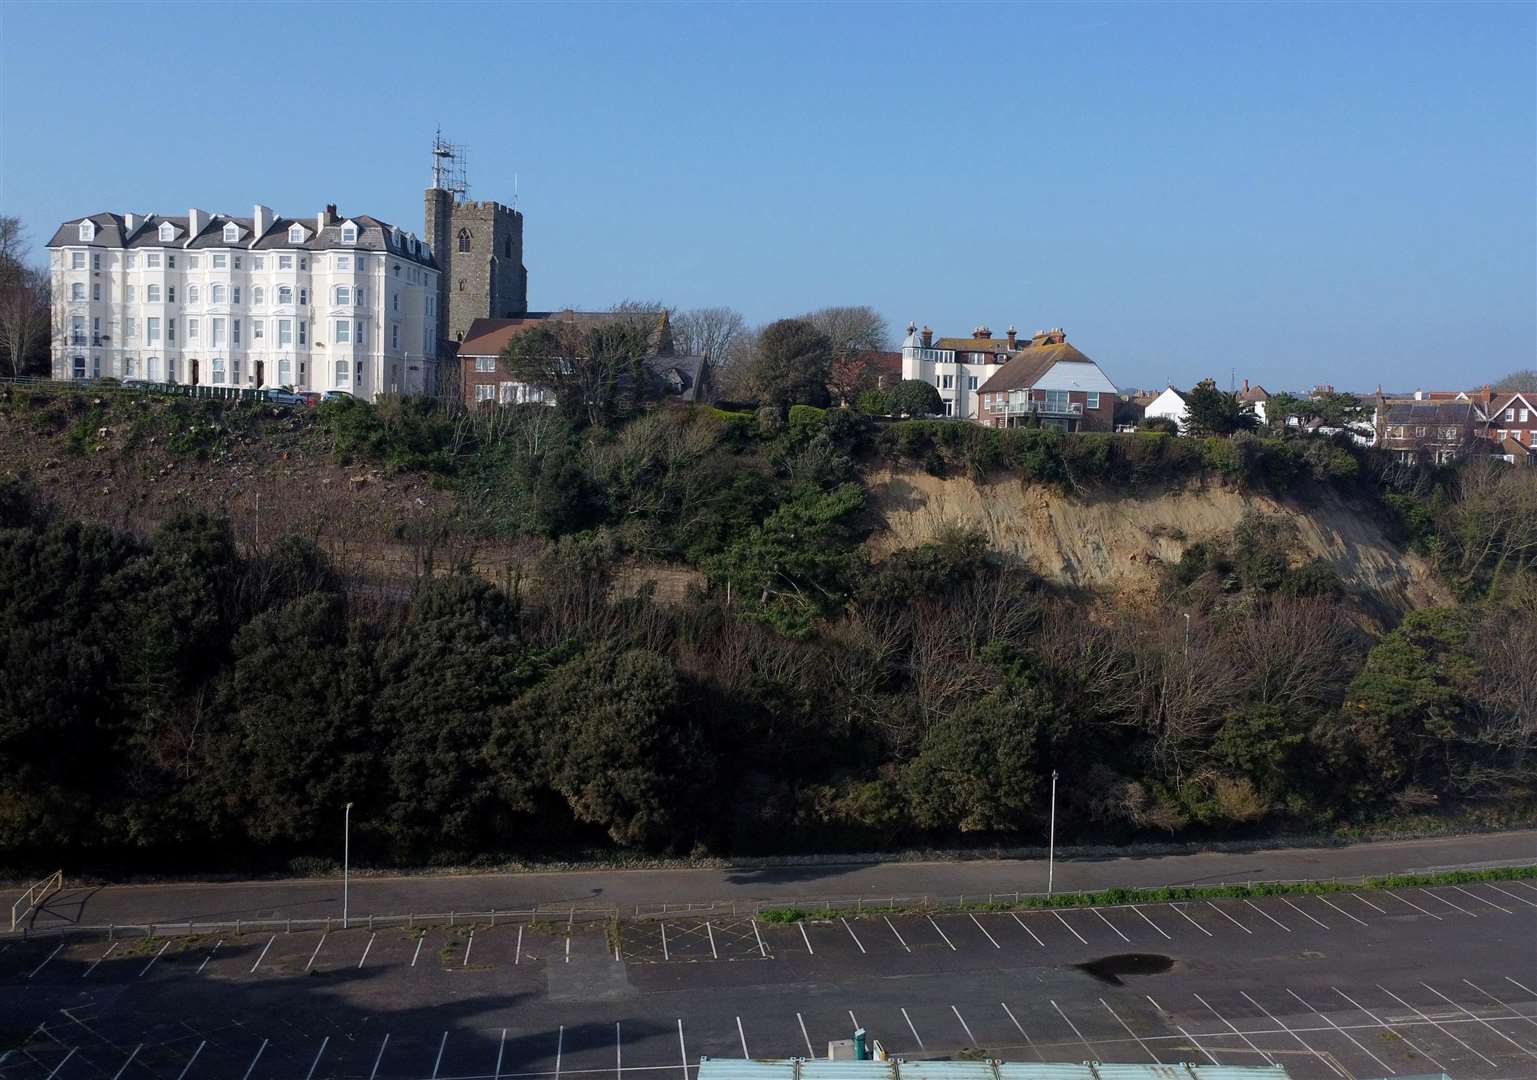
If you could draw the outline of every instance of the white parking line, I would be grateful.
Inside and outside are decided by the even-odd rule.
[[[375,1080],[379,1067],[390,1037],[388,1032],[383,1037],[382,1041],[370,1074],[369,1080]]]
[[[1068,923],[1059,912],[1053,911],[1052,913],[1064,927],[1068,929],[1070,933],[1082,943],[1088,945],[1087,941],[1083,938],[1079,932]]]
[[[840,917],[840,920],[843,924],[862,954],[866,954],[867,952],[848,922],[845,918]]]
[[[1366,899],[1359,894],[1351,893],[1350,896],[1376,911],[1383,914],[1387,914],[1386,910]]]
[[[440,1040],[440,1045],[435,1060],[431,1080],[437,1080],[440,1070],[441,1063],[446,1046],[446,1040],[448,1032],[445,1029]]]
[[[1285,897],[1280,897],[1283,903],[1290,907],[1300,915],[1327,931],[1330,927],[1308,913]]]
[[[679,1042],[680,1046],[680,1054],[683,1076],[683,1080],[688,1080],[688,1074],[689,1066],[686,1045],[684,1041],[683,1026],[681,1018],[677,1020]]]
[[[1183,917],[1202,933],[1209,937],[1213,936],[1211,933],[1198,923],[1179,905],[1171,903],[1170,908]]]
[[[1010,914],[1018,924],[1040,947],[1045,948],[1045,943],[1033,933],[1017,913],[1010,912]]]
[[[137,1045],[127,1059],[111,1080],[120,1080],[124,1073],[132,1063],[144,1044]]]
[[[1451,888],[1464,894],[1475,900],[1488,905],[1506,914],[1515,914],[1512,910],[1504,907],[1491,901],[1460,886],[1453,885]]]
[[[205,957],[195,974],[201,974],[220,947],[222,947],[223,939],[218,939],[210,950],[209,954]]]
[[[137,977],[143,977],[160,957],[168,948],[171,942],[168,938],[162,945],[160,949],[154,954],[139,973]]]
[[[761,958],[768,958],[766,948],[754,918],[750,920],[760,952]]]
[[[312,1080],[316,1069],[324,1053],[329,1041],[329,1036],[325,1036],[323,1039],[312,1064],[306,1076],[305,1080]]]
[[[565,936],[564,955],[564,963],[570,963],[570,955],[572,935],[569,923]]]
[[[804,921],[797,924],[802,934],[804,943],[809,954],[814,955],[814,950],[811,945],[805,926]]]
[[[816,1055],[805,1026],[801,1013],[797,1012],[796,1015],[802,1034],[808,1050],[808,1060],[816,1060]]]
[[[736,1021],[744,1059],[750,1059],[750,1056],[745,1039],[745,1034],[740,1016],[736,1016]]]
[[[659,923],[661,934],[661,942],[664,954],[664,960],[670,961],[670,955],[665,930],[665,920]],[[804,934],[804,927],[802,931]]]
[[[1072,1030],[1080,1042],[1089,1050],[1092,1057],[1097,1060],[1102,1058],[1100,1052],[1085,1038],[1077,1027],[1054,1000],[1049,1000],[1052,1006]]]
[[[1513,1014],[1537,1027],[1537,1018],[1522,1013],[1513,1006],[1464,978],[1462,981],[1480,993],[1494,1001]]]
[[[901,1011],[917,1044],[921,1050],[926,1050],[925,1046],[904,1006]]]
[[[519,964],[521,959],[521,951],[524,927],[521,923],[518,928],[518,932],[515,955],[515,964]]]
[[[952,1010],[966,1033],[970,1041],[974,1047],[979,1045],[969,1027],[959,1012],[957,1007],[952,1004]]]
[[[1388,891],[1382,894],[1397,899],[1406,905],[1421,913],[1442,922],[1442,917],[1431,912],[1417,905],[1395,892]]]
[[[1512,884],[1518,885],[1531,891],[1537,892],[1537,886],[1534,886],[1526,881],[1522,880],[1512,882]]]
[[[883,917],[888,926],[896,937],[899,942],[906,951],[910,953],[912,951],[896,928],[891,922],[889,917]]]
[[[275,940],[276,935],[274,933],[260,954],[250,970],[253,975],[267,954]]]
[[[706,927],[713,960],[718,960],[718,955],[713,935],[712,923],[706,919]],[[569,956],[569,936],[568,938],[568,958]]]
[[[1286,932],[1291,933],[1291,929],[1247,899],[1242,902],[1250,907],[1256,912],[1276,925]]]
[[[31,971],[27,977],[29,980],[39,973],[64,947],[64,943],[62,941],[36,968]]]
[[[176,1080],[185,1080],[185,1078],[206,1044],[206,1040],[202,1040],[199,1044],[179,1075]]]
[[[557,1049],[555,1061],[555,1074],[556,1080],[559,1080],[562,1059],[563,1047],[563,1036],[564,1026],[558,1026],[557,1041]]]
[[[467,967],[472,951],[474,936],[474,930],[472,929],[467,939],[466,946],[466,951],[462,960],[461,967],[463,968]]]
[[[1397,1031],[1336,987],[1331,987],[1334,992],[1385,1030],[1391,1036],[1399,1039],[1441,1071],[1445,1072],[1445,1066],[1410,1040],[1407,1036]]]
[[[71,1048],[65,1056],[54,1069],[50,1072],[45,1080],[52,1080],[64,1066],[73,1056],[78,1048]]]
[[[1354,1038],[1350,1033],[1330,1019],[1311,1007],[1308,1003],[1294,992],[1288,988],[1287,993],[1311,1012],[1314,1016],[1328,1024],[1379,1065],[1384,1071],[1384,1075],[1393,1075],[1394,1069],[1378,1057],[1370,1050]]]
[[[853,1030],[857,1031],[860,1027],[860,1025],[851,1009],[847,1011],[850,1018]]]
[[[248,1080],[253,1072],[269,1041],[268,1039],[264,1038],[243,1077],[242,1080]]]
[[[1485,886],[1511,899],[1515,900],[1533,907],[1537,907],[1537,902],[1525,898],[1515,893],[1502,888],[1490,882],[1483,882]]]
[[[1019,1022],[1006,1003],[999,1003],[1006,1014],[1024,1039],[1034,1050],[1034,1045],[1028,1034]]]
[[[357,966],[360,970],[365,962],[375,938],[377,934],[371,934],[366,944]]]
[[[1113,924],[1096,908],[1091,909],[1103,922],[1125,942],[1129,943],[1130,939]]]
[[[1430,893],[1427,889],[1421,888],[1417,890],[1424,895],[1431,897],[1448,906],[1471,917],[1477,918],[1476,913],[1467,910],[1437,894]]]
[[[973,913],[971,919],[988,940],[994,945],[995,949],[1001,949],[1001,946],[983,926]]]
[[[1147,916],[1140,908],[1133,906],[1130,908],[1167,940],[1173,940],[1168,933],[1167,933]]]
[[[930,915],[928,920],[939,935],[952,950],[956,952],[956,947],[938,926]]]
[[[326,939],[327,935],[323,933],[318,941],[306,966],[306,971],[313,969],[315,961]]]
[[[507,1029],[505,1027],[500,1030],[500,1036],[497,1056],[493,1080],[500,1080],[501,1073],[504,1056]]]
[[[1360,925],[1365,926],[1369,925],[1365,921],[1346,911],[1342,908],[1321,896],[1314,897],[1340,914]]]
[[[1457,1043],[1482,1060],[1492,1068],[1498,1069],[1498,1065],[1493,1061],[1472,1047],[1417,1008],[1379,984],[1378,988],[1425,1021],[1429,1023]]]
[[[1422,981],[1421,985],[1463,1013],[1471,1019],[1482,1025],[1530,1057],[1537,1061],[1537,1054],[1523,1044],[1496,1028],[1486,1020],[1477,1016],[1470,1011]]]
[[[1198,994],[1193,994],[1193,996],[1236,1035],[1269,1064],[1274,1065],[1275,1061],[1268,1053],[1258,1048],[1255,1044],[1203,998]]]
[[[1221,915],[1240,929],[1247,934],[1252,935],[1253,931],[1208,900],[1207,905],[1214,911]]]
[[[1240,991],[1241,995],[1268,1018],[1299,1043],[1302,1047],[1344,1080],[1351,1080],[1348,1074],[1332,1061],[1332,1056],[1326,1056],[1302,1039],[1300,1035],[1289,1027],[1246,992]]]
[[[1101,996],[1100,1002],[1106,1009],[1149,1056],[1156,1065],[1159,1060],[1143,1040],[1126,1023]]]
[[[100,963],[108,957],[117,947],[120,942],[113,942],[103,954],[91,963],[83,973],[82,978],[88,977]]]

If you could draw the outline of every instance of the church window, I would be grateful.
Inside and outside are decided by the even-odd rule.
[[[460,279],[458,285],[459,291],[463,292],[465,289],[465,283],[464,279]]]
[[[462,253],[468,253],[472,249],[470,247],[472,235],[468,229],[461,229],[458,234],[458,251]]]

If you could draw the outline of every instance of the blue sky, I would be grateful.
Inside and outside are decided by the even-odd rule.
[[[297,215],[334,203],[421,230],[433,128],[467,147],[472,196],[510,201],[517,175],[532,307],[604,306],[626,297],[737,307],[755,323],[833,303],[872,303],[898,331],[910,318],[946,334],[1059,325],[1123,387],[1247,377],[1277,390],[1327,382],[1356,389],[1470,385],[1537,361],[1537,12],[1532,4],[615,5],[333,4],[258,5],[36,4],[0,3],[0,211],[22,215],[40,245],[62,219],[101,210],[248,212],[256,200]]]

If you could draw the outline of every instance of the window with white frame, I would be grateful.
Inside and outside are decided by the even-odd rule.
[[[365,306],[366,302],[365,295],[365,290],[362,286],[355,288],[355,296],[354,301],[356,305],[360,307]]]
[[[189,342],[194,342],[199,340],[200,332],[200,320],[196,318],[187,318],[187,338]]]
[[[167,335],[167,339],[168,343],[174,343],[176,339],[176,320],[173,318],[169,318],[166,323]]]
[[[98,271],[101,269],[102,259],[100,253],[92,253],[92,269]]]
[[[476,402],[494,401],[496,393],[496,386],[489,384],[478,384],[476,387]]]
[[[125,302],[131,304],[136,302],[136,287],[130,284],[125,287]]]
[[[334,265],[336,270],[346,270],[350,269],[351,261],[351,256],[340,255],[335,257]]]
[[[157,269],[161,267],[161,255],[156,252],[148,252],[145,256],[145,262],[146,268]]]
[[[265,269],[265,260],[264,256],[253,256],[251,262],[252,264],[251,268],[255,271],[260,271]]]
[[[161,287],[156,284],[150,284],[146,286],[146,301],[150,303],[156,303],[160,302],[161,296]]]
[[[164,223],[160,226],[159,233],[159,238],[161,242],[172,242],[175,238],[175,227],[169,223]]]
[[[94,227],[92,223],[88,221],[84,221],[79,224],[78,237],[79,240],[89,242],[94,238]]]
[[[302,271],[307,269],[308,260],[306,256],[300,256],[298,264],[300,270]]]
[[[289,255],[280,255],[278,258],[278,270],[293,270],[293,257]]]
[[[156,317],[149,317],[146,321],[146,343],[151,345],[160,343],[160,326],[161,320]]]
[[[223,284],[215,283],[210,286],[210,303],[216,305],[225,303],[226,293],[226,288]]]
[[[93,283],[92,288],[92,297],[93,301],[100,301],[102,297],[101,287],[100,283]]]
[[[225,384],[225,361],[221,358],[214,358],[211,362],[211,381],[216,384]]]
[[[361,346],[365,345],[365,328],[366,324],[362,321],[357,321],[355,327],[355,336],[354,341],[356,345]]]
[[[125,317],[123,325],[125,342],[129,344],[138,344],[138,326],[136,318],[132,317]]]
[[[223,231],[223,242],[230,243],[238,242],[240,238],[239,231],[239,227],[233,223],[227,223]]]
[[[187,303],[190,305],[196,305],[200,304],[200,286],[196,284],[189,284],[187,287]]]
[[[186,269],[199,269],[201,258],[199,255],[188,255],[186,258]]]
[[[84,301],[86,298],[85,283],[81,282],[76,282],[71,284],[70,297],[72,301]]]
[[[129,252],[124,254],[124,266],[128,269],[134,269],[137,264],[137,258],[136,253]]]
[[[265,292],[263,287],[255,285],[252,289],[252,306],[259,307],[264,306],[265,300]]]
[[[1097,410],[1100,406],[1100,393],[1096,392],[1088,392],[1086,395],[1086,409],[1090,411]]]
[[[392,323],[391,330],[392,330],[391,339],[391,348],[399,350],[399,325]]]
[[[173,284],[167,287],[167,303],[175,304],[176,300],[176,288]]]
[[[302,319],[298,321],[298,343],[301,347],[307,344],[307,323]]]
[[[82,345],[86,344],[85,316],[71,316],[71,345]]]
[[[1054,413],[1065,413],[1069,411],[1070,401],[1070,393],[1065,390],[1046,390],[1044,399],[1046,411]]]
[[[477,356],[475,359],[475,370],[478,372],[495,372],[496,368],[496,358],[493,356]]]
[[[238,254],[233,256],[232,263],[233,268],[237,270],[241,269],[242,265],[242,257]]]
[[[335,381],[336,385],[348,385],[350,381],[350,366],[347,360],[337,360],[334,365]]]
[[[213,318],[211,321],[211,336],[210,347],[215,348],[222,348],[225,343],[225,320],[221,318]]]
[[[241,382],[241,375],[242,363],[240,359],[236,358],[231,360],[232,383],[238,386]]]
[[[978,377],[970,374],[967,378],[967,390],[975,391],[978,387]]]
[[[277,303],[280,305],[287,305],[292,303],[293,299],[293,292],[291,287],[287,286],[279,286],[277,292]]]
[[[262,341],[264,338],[264,320],[260,319],[253,319],[251,322],[251,334],[253,341]]]
[[[241,301],[241,294],[239,286],[233,286],[231,290],[231,300],[234,305],[239,305]]]
[[[349,343],[351,339],[351,324],[349,320],[334,320],[334,341],[339,344],[345,343]]]
[[[239,345],[241,342],[241,319],[233,319],[231,327],[231,340],[233,345]]]
[[[335,289],[335,303],[339,306],[349,306],[351,303],[351,289],[347,286],[337,286]]]
[[[166,264],[168,269],[176,269],[176,257],[173,253],[166,256]]]
[[[278,345],[283,346],[293,345],[293,325],[292,320],[286,319],[280,319],[278,322]]]
[[[82,270],[86,268],[86,253],[82,251],[71,251],[71,269]]]
[[[227,256],[222,253],[214,253],[212,256],[212,268],[217,269],[227,269]]]
[[[278,376],[280,385],[289,385],[291,378],[291,361],[285,358],[280,360],[278,366]]]
[[[288,235],[288,239],[290,243],[302,243],[304,240],[304,230],[299,226],[295,225],[290,227]]]
[[[307,306],[308,302],[308,290],[304,287],[300,287],[298,293],[298,302],[300,306]]]
[[[357,230],[355,226],[347,225],[342,228],[341,233],[341,242],[348,244],[354,244],[357,240]]]

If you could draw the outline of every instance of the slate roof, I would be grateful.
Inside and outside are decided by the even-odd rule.
[[[1060,344],[1032,347],[1021,350],[999,368],[980,388],[980,392],[990,393],[1031,387],[1052,367],[1060,361],[1094,363],[1088,356],[1069,343],[1064,342]]]
[[[676,357],[656,356],[645,361],[648,370],[661,380],[667,392],[686,402],[697,401],[706,384],[708,375],[708,359],[701,355]]]
[[[1382,423],[1393,426],[1406,425],[1460,426],[1475,423],[1480,417],[1474,405],[1470,402],[1436,401],[1385,402]]]
[[[1252,402],[1268,402],[1270,395],[1262,386],[1255,385],[1238,392],[1237,396],[1238,400]]]
[[[933,344],[931,348],[959,351],[1011,354],[1022,350],[1028,343],[1028,339],[1018,343],[1011,349],[1006,338],[997,338],[985,339],[969,337],[967,338],[939,338]]]
[[[1501,403],[1490,410],[1490,417],[1496,421],[1500,421],[1507,409],[1514,407],[1537,411],[1537,406],[1532,403],[1537,400],[1537,393],[1531,393],[1520,391],[1505,391],[1497,400]]]
[[[148,214],[138,218],[130,232],[124,215],[106,212],[86,216],[97,225],[96,239],[86,242],[78,240],[78,225],[84,218],[75,218],[59,226],[47,247],[172,248],[221,248],[248,250],[324,250],[381,252],[434,269],[437,265],[425,242],[418,239],[415,254],[405,246],[409,235],[402,229],[399,244],[394,241],[394,225],[366,214],[340,219],[316,232],[316,219],[276,217],[264,235],[254,236],[254,218],[211,213],[198,235],[189,237],[190,217]],[[359,228],[357,244],[343,244],[340,237],[342,224],[348,220]],[[243,237],[233,244],[223,241],[223,227],[231,221],[242,227]],[[174,241],[162,242],[159,238],[159,226],[168,220],[182,232]],[[293,243],[287,238],[290,225],[302,225],[308,234],[305,242]]]

